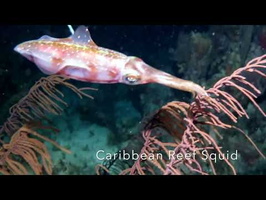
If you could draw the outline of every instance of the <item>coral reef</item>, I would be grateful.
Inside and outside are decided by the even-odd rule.
[[[138,174],[142,175],[147,174],[173,174],[177,175],[190,173],[206,175],[209,174],[216,174],[225,170],[218,165],[211,155],[217,155],[229,168],[232,174],[237,174],[236,169],[225,154],[219,145],[217,140],[209,132],[213,131],[221,140],[223,137],[220,129],[224,130],[233,129],[240,133],[254,148],[261,157],[265,160],[265,156],[253,141],[249,135],[235,126],[225,122],[220,115],[223,114],[231,121],[237,123],[238,118],[245,117],[249,119],[249,116],[238,100],[229,93],[225,91],[226,87],[232,87],[236,89],[249,99],[265,118],[266,115],[259,105],[254,101],[261,92],[243,76],[243,72],[255,73],[265,78],[266,61],[266,54],[250,61],[246,66],[237,70],[231,75],[220,80],[211,88],[206,90],[210,97],[196,96],[195,101],[190,104],[182,102],[172,102],[161,108],[154,116],[143,130],[142,135],[144,142],[139,154],[144,156],[138,158],[131,167],[123,170],[119,174]],[[159,129],[165,129],[170,135],[175,136],[169,141],[165,141],[161,138],[166,134]],[[109,172],[109,168],[98,166],[106,172]],[[178,155],[181,157],[169,156],[170,155]],[[206,160],[202,157],[206,155]],[[191,156],[186,157],[187,153]]]
[[[50,122],[48,118],[49,114],[60,115],[63,110],[61,106],[67,106],[68,104],[63,100],[64,94],[57,89],[58,85],[67,87],[75,93],[81,98],[84,96],[91,98],[93,98],[84,92],[84,90],[94,90],[91,88],[78,88],[66,81],[70,79],[63,76],[53,75],[46,78],[42,78],[30,89],[29,93],[16,104],[10,108],[10,116],[0,129],[1,138],[0,160],[1,173],[6,174],[27,174],[32,172],[24,168],[25,162],[29,164],[34,174],[44,174],[43,170],[48,174],[52,174],[52,162],[48,151],[45,144],[38,140],[41,139],[49,142],[65,152],[70,153],[70,152],[53,141],[37,132],[40,130],[57,130],[48,126],[43,126],[42,121]],[[34,138],[28,137],[32,135],[38,137]],[[40,158],[42,160],[42,164],[38,163]],[[17,157],[22,157],[24,161],[19,158]],[[13,158],[15,154],[16,158]]]
[[[44,173],[51,175],[53,171],[53,166],[51,158],[49,153],[45,144],[38,140],[42,139],[49,142],[58,148],[66,153],[70,154],[70,151],[62,147],[55,142],[44,136],[35,131],[34,132],[34,128],[40,128],[52,131],[54,131],[54,128],[44,127],[39,125],[35,126],[29,125],[25,125],[17,130],[12,136],[9,143],[3,144],[0,150],[0,173],[7,175],[7,174],[16,175],[26,175],[30,173],[29,168],[37,175],[46,174]],[[23,163],[25,162],[30,166],[25,166],[27,165]],[[41,160],[41,164],[39,161],[39,156]],[[24,158],[24,162],[20,160]],[[35,136],[36,138],[31,137]]]
[[[90,97],[82,89],[84,84],[59,76],[42,78],[43,74],[39,72],[35,66],[10,52],[14,45],[31,38],[36,38],[43,34],[56,36],[69,35],[65,26],[14,26],[4,27],[1,33],[0,83],[1,87],[0,96],[1,122],[5,122],[1,128],[0,141],[0,174],[95,174],[95,164],[97,174],[240,174],[265,174],[265,160],[262,154],[266,152],[265,139],[266,124],[264,116],[259,114],[257,108],[265,112],[265,79],[258,78],[264,71],[243,72],[237,71],[240,66],[244,66],[252,59],[266,53],[265,46],[265,26],[211,26],[202,27],[197,26],[128,26],[128,30],[121,26],[90,26],[95,33],[95,41],[128,54],[142,57],[154,66],[181,78],[194,81],[207,88],[215,88],[208,90],[211,98],[207,100],[198,96],[192,99],[188,93],[153,84],[140,86],[106,85],[93,84],[99,91],[93,101],[76,98],[80,95]],[[212,160],[202,160],[199,155],[205,148],[209,154],[218,154],[235,151],[237,146],[238,152],[238,160],[228,159],[229,163],[222,161],[216,163]],[[162,153],[162,160],[124,160],[117,157],[123,150],[128,153],[132,151],[149,155]],[[166,157],[169,151],[178,152],[186,151],[197,151],[196,159],[189,162],[170,160]],[[111,159],[98,160],[95,155],[99,148],[114,155]],[[217,88],[216,81],[227,76],[231,77],[233,81],[226,79],[221,88]],[[253,61],[264,67],[264,56]],[[11,39],[9,31],[20,33]],[[105,31],[110,32],[111,36],[106,38]],[[255,107],[250,99],[257,102]],[[160,34],[149,34],[155,31]],[[28,91],[33,84],[33,90]],[[237,91],[236,86],[243,92]],[[257,90],[251,86],[256,86]]]

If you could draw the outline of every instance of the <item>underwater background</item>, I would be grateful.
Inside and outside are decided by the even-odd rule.
[[[140,57],[149,65],[183,79],[190,80],[209,89],[217,80],[229,75],[238,68],[243,66],[252,59],[266,53],[266,26],[258,25],[204,25],[200,26],[179,25],[88,25],[93,40],[99,46],[118,51],[127,55]],[[132,144],[139,135],[142,128],[153,113],[169,102],[174,101],[192,102],[192,97],[189,93],[173,89],[157,84],[151,84],[132,86],[121,84],[103,84],[87,83],[71,80],[72,84],[78,87],[90,87],[99,89],[87,92],[95,98],[93,99],[86,98],[80,99],[69,90],[62,88],[65,97],[64,99],[69,105],[61,116],[48,116],[54,126],[59,129],[60,133],[47,136],[66,148],[71,150],[72,154],[68,155],[47,143],[47,146],[53,161],[53,174],[66,175],[90,175],[95,174],[95,165],[105,163],[95,156],[97,151],[101,149],[107,152],[114,153]],[[35,65],[13,50],[16,45],[25,41],[37,39],[44,35],[59,38],[69,37],[70,33],[67,25],[16,25],[4,26],[0,25],[0,47],[1,51],[0,60],[0,124],[4,123],[9,115],[9,108],[20,100],[39,79],[46,76]],[[230,133],[225,137],[221,143],[225,149],[233,149],[237,146],[241,154],[238,160],[232,161],[238,174],[266,174],[266,161],[258,155],[256,151],[239,135]],[[237,125],[248,134],[262,151],[266,153],[266,124],[265,117],[259,113],[249,101],[241,101],[251,119],[240,118]],[[265,112],[266,108],[266,80],[262,78],[258,79],[255,75],[250,77],[262,93],[257,99],[258,103]],[[222,174],[229,174],[225,169]],[[115,170],[110,174],[117,174]],[[73,24],[74,29],[78,26]]]

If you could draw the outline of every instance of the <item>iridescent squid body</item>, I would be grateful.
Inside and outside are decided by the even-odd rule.
[[[67,38],[55,38],[47,36],[44,36],[37,40],[27,41],[16,46],[14,50],[21,54],[31,61],[35,63],[42,72],[48,75],[55,74],[64,75],[77,80],[96,83],[122,83],[132,85],[151,83],[157,83],[165,85],[169,87],[193,93],[195,95],[207,95],[206,91],[200,86],[192,82],[175,77],[169,74],[154,68],[145,63],[142,59],[131,56],[127,56],[119,52],[97,46],[93,41],[88,30],[85,26],[79,26],[74,33],[74,34]]]

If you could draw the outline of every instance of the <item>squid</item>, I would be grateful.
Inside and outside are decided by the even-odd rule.
[[[79,26],[70,37],[64,38],[56,38],[45,35],[36,40],[27,41],[17,45],[14,50],[35,64],[44,74],[49,75],[55,74],[67,76],[73,79],[86,82],[111,84],[112,83],[121,83],[131,85],[137,85],[151,83],[156,83],[164,85],[168,87],[192,93],[194,95],[201,95],[208,96],[208,95],[204,88],[194,82],[178,78],[170,74],[157,69],[147,64],[140,58],[133,56],[128,56],[122,53],[96,45],[92,39],[88,28],[84,26]]]

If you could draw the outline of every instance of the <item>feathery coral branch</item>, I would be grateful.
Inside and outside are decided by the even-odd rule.
[[[81,98],[84,96],[91,98],[94,98],[83,91],[90,90],[97,90],[93,88],[78,88],[68,82],[69,78],[64,76],[58,75],[52,75],[45,78],[41,78],[30,90],[29,93],[16,104],[11,107],[9,111],[10,116],[0,129],[0,135],[4,132],[11,135],[17,130],[25,124],[33,120],[43,119],[49,112],[55,115],[59,115],[63,112],[63,108],[59,105],[63,103],[63,106],[68,106],[66,102],[63,99],[65,95],[56,88],[56,87],[60,85],[69,88]]]
[[[255,100],[262,92],[246,79],[242,73],[245,72],[255,73],[266,79],[266,74],[264,70],[266,69],[266,54],[250,61],[246,66],[238,69],[231,75],[220,80],[211,88],[206,91],[209,96],[196,96],[195,101],[189,105],[183,102],[171,102],[161,108],[154,116],[145,128],[142,134],[145,141],[140,153],[147,153],[166,152],[174,147],[174,151],[175,155],[188,152],[195,152],[196,156],[190,159],[168,159],[153,161],[147,165],[147,161],[139,159],[135,162],[131,168],[125,170],[120,174],[140,174],[155,173],[155,169],[159,169],[160,174],[183,174],[184,171],[188,170],[195,173],[206,175],[208,173],[203,170],[202,165],[201,152],[204,151],[209,155],[209,153],[215,151],[222,156],[221,148],[208,132],[209,128],[213,128],[218,135],[216,127],[224,129],[232,128],[241,132],[248,140],[262,157],[266,158],[249,136],[240,129],[224,122],[219,118],[219,114],[225,114],[232,121],[236,123],[238,118],[244,116],[249,118],[247,113],[239,101],[235,97],[224,90],[227,87],[232,87],[243,93],[265,117],[266,113],[262,110]],[[169,133],[177,138],[169,147],[166,142],[160,142],[154,129],[160,127],[164,129]],[[228,159],[224,158],[224,162],[229,166],[233,174],[237,174],[234,166],[230,163]],[[213,174],[218,174],[212,162],[212,160],[208,159],[209,164]]]
[[[27,168],[19,158],[22,158],[29,166],[36,175],[44,174],[45,171],[48,174],[52,174],[52,169],[53,167],[50,155],[44,143],[38,140],[42,139],[49,142],[58,148],[66,153],[71,153],[71,152],[50,139],[46,137],[41,135],[37,132],[32,129],[33,128],[26,125],[22,126],[17,132],[13,134],[9,144],[4,144],[0,150],[0,173],[5,174],[24,175],[29,174],[29,170]],[[34,135],[37,139],[33,138]],[[39,161],[41,158],[41,162]]]

